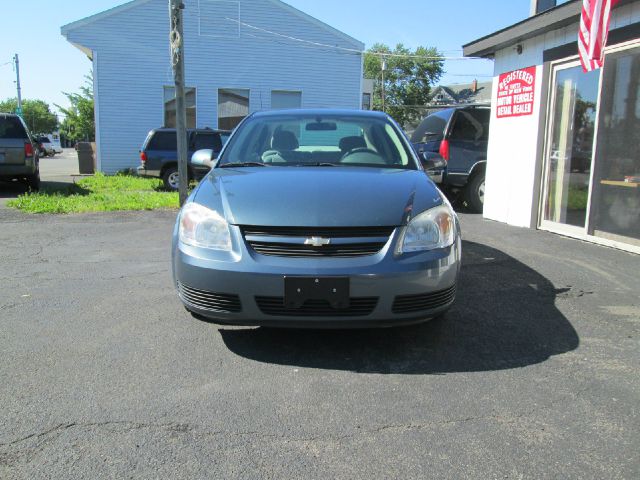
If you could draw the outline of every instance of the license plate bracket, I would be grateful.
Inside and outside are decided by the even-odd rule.
[[[325,300],[335,309],[344,309],[349,307],[350,301],[350,283],[348,277],[308,277],[284,276],[284,283],[285,287],[284,298],[285,309],[298,309],[302,307],[307,300]]]

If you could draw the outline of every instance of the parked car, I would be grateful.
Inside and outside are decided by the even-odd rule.
[[[392,326],[422,322],[443,314],[454,301],[462,253],[459,221],[447,200],[425,173],[415,152],[397,124],[384,113],[367,111],[294,110],[253,113],[238,126],[217,161],[211,149],[196,151],[191,163],[214,168],[195,189],[178,216],[174,232],[172,253],[174,282],[184,306],[195,315],[223,324],[345,328],[371,326]]]
[[[38,190],[40,186],[39,163],[39,157],[37,144],[32,138],[26,125],[19,116],[12,114],[0,114],[0,180],[22,180],[33,190]]]
[[[484,202],[485,178],[491,109],[485,106],[466,106],[446,109],[430,115],[424,119],[412,135],[411,140],[420,156],[428,158],[441,158],[444,162],[444,167],[431,173],[434,179],[446,193],[461,193],[471,209],[477,212],[482,212]]]
[[[161,178],[166,189],[171,190],[177,190],[179,185],[177,158],[177,140],[176,129],[162,128],[152,130],[147,136],[140,151],[141,165],[136,169],[139,176]],[[229,137],[230,132],[225,130],[199,129],[189,129],[188,134],[188,160],[196,150],[211,149],[215,154],[219,153]],[[207,168],[192,165],[189,161],[189,177],[198,181],[208,172]]]
[[[51,141],[47,136],[38,136],[37,140],[39,147],[40,152],[40,156],[44,157],[49,156],[54,156],[56,152],[54,146]]]
[[[63,151],[62,147],[60,143],[60,137],[58,133],[55,133],[47,135],[51,143],[51,145],[54,151],[54,153],[63,153]]]

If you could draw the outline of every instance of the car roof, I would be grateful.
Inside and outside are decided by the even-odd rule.
[[[186,132],[196,132],[201,133],[199,132],[216,133],[230,133],[230,130],[218,129],[213,129],[204,127],[206,128],[188,128]],[[176,132],[176,128],[161,127],[161,128],[152,129],[149,133],[166,132]]]
[[[311,116],[315,115],[324,116],[340,116],[351,117],[376,118],[388,118],[387,114],[382,112],[367,110],[345,109],[286,109],[282,110],[278,110],[264,111],[253,113],[251,117],[258,118],[263,118],[285,116],[290,116],[294,117],[301,116]]]

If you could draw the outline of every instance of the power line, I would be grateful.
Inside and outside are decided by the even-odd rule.
[[[376,55],[384,58],[388,57],[393,58],[411,58],[427,60],[446,61],[473,60],[488,60],[481,57],[457,57],[435,56],[404,54],[400,54],[381,52],[373,52],[327,44],[299,38],[277,32],[252,25],[233,18],[225,17],[226,20],[236,23],[247,28],[290,40],[322,48],[326,48],[336,50],[353,55],[360,55],[365,54]]]

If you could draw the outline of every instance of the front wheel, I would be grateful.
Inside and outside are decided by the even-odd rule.
[[[476,213],[482,213],[484,205],[485,183],[485,174],[484,173],[479,173],[473,176],[466,188],[466,199],[472,211]]]
[[[165,189],[172,191],[177,191],[179,188],[179,176],[177,167],[169,167],[164,171],[162,178]]]

